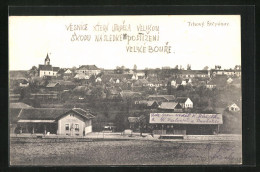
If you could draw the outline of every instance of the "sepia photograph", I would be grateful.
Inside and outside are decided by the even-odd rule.
[[[9,70],[9,166],[116,166],[125,165],[129,166],[138,165],[152,166],[157,165],[241,165],[243,160],[242,153],[242,139],[241,34],[241,15],[107,15],[89,16],[9,16],[8,22]]]

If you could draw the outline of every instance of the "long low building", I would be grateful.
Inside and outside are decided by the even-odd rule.
[[[212,114],[192,113],[150,113],[149,123],[153,126],[153,133],[156,134],[163,134],[184,135],[200,135],[217,134],[219,131],[219,125],[223,124],[222,114]]]
[[[80,108],[67,109],[51,108],[33,108],[31,109],[21,109],[19,112],[17,119],[18,119],[17,124],[16,133],[30,133],[32,134],[37,133],[48,134],[46,133],[61,135],[78,136],[82,136],[88,133],[92,132],[92,119],[95,117],[91,113]]]

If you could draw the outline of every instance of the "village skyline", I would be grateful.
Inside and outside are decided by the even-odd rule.
[[[239,65],[241,70],[241,64],[235,64],[228,66],[222,65],[224,64],[207,65],[201,65],[201,68],[196,68],[192,67],[195,66],[189,63],[185,64],[182,64],[178,63],[171,65],[165,65],[153,67],[149,67],[149,66],[143,68],[139,68],[138,65],[135,64],[132,66],[126,64],[116,65],[114,67],[110,68],[106,68],[102,66],[99,66],[95,64],[80,64],[80,63],[77,65],[69,66],[65,66],[53,65],[63,69],[67,69],[78,68],[85,65],[94,65],[99,68],[105,70],[112,70],[123,67],[126,69],[135,69],[135,66],[137,70],[162,69],[170,69],[189,70],[209,70],[216,69],[216,67],[220,67],[219,70],[228,70],[237,68],[235,67]],[[11,65],[9,61],[9,70],[12,71],[26,70],[30,70],[33,66],[38,67],[38,65],[43,64],[44,64],[43,59],[42,57],[41,61],[43,61],[38,63],[39,64],[35,64],[28,68],[25,68],[21,69],[21,68],[17,69],[13,69],[12,70]],[[48,56],[52,58],[51,53],[47,53]],[[188,65],[190,69],[187,69]]]

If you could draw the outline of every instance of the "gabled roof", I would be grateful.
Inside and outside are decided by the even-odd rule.
[[[18,117],[19,119],[28,120],[54,120],[60,116],[61,115],[70,110],[71,109],[51,108],[35,108],[33,109],[22,109]]]
[[[173,110],[177,108],[179,108],[180,110],[181,107],[179,103],[173,102],[162,102],[160,106],[159,105],[159,109],[169,109]]]
[[[175,100],[175,96],[173,95],[150,95],[149,94],[148,99],[156,98],[154,99],[159,98],[163,98],[167,100],[167,101],[171,101]]]
[[[66,69],[64,73],[71,73],[73,72],[69,69]]]
[[[50,88],[51,88],[61,85],[57,82],[51,82],[53,83],[50,83],[45,87]]]
[[[185,103],[188,98],[189,97],[177,97],[175,100],[175,102],[181,103]]]
[[[77,113],[83,117],[89,119],[96,117],[92,115],[89,110],[86,111],[80,108],[74,108],[71,110]]]
[[[137,92],[129,91],[123,90],[125,91],[121,91],[120,93],[121,97],[126,98],[130,98],[138,96],[141,96],[141,93]]]
[[[53,71],[59,71],[60,68],[58,67],[53,67]]]
[[[33,108],[33,107],[21,102],[16,102],[18,103],[11,103],[9,104],[9,108],[17,109],[28,108]]]
[[[87,92],[85,91],[89,90],[87,86],[76,86],[73,90],[73,91],[80,92]]]
[[[84,118],[89,119],[94,118],[94,116],[88,111],[78,108],[69,109],[59,108],[35,108],[31,109],[22,109],[19,115],[18,114],[18,119],[27,120],[57,120],[59,119],[68,113],[72,111]]]
[[[77,84],[71,81],[57,80],[55,81],[57,82],[61,85],[68,86],[74,86]]]
[[[40,70],[45,71],[52,71],[53,70],[52,65],[39,65],[39,72]]]
[[[128,121],[131,123],[135,123],[139,122],[139,117],[128,117]]]
[[[77,74],[74,76],[74,78],[79,79],[89,79],[89,76],[81,73]]]
[[[84,65],[80,66],[77,70],[99,70],[99,68],[94,65]]]
[[[150,107],[155,103],[155,104],[160,105],[156,102],[158,101],[147,101],[147,106]]]
[[[102,81],[107,82],[111,80],[109,79],[115,80],[119,79],[121,82],[123,79],[127,79],[128,80],[132,78],[133,74],[112,74],[108,73],[110,74],[103,74],[101,77]]]
[[[134,85],[138,85],[149,84],[150,82],[145,79],[141,79],[137,80],[134,84]]]
[[[9,111],[9,120],[11,124],[16,123],[18,120],[18,116],[20,113],[22,109],[20,108],[10,108]]]

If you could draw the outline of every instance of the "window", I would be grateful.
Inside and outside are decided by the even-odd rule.
[[[65,124],[65,130],[68,131],[69,129],[69,124]]]
[[[79,131],[79,124],[75,124],[75,131]]]

